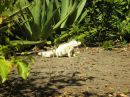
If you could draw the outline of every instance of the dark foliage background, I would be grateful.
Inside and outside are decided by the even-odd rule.
[[[81,41],[85,44],[89,44],[98,45],[103,43],[106,41],[107,41],[113,45],[118,41],[123,42],[129,42],[130,40],[130,29],[129,31],[130,25],[130,5],[128,0],[87,0],[87,2],[85,8],[86,10],[87,8],[87,14],[83,22],[79,24],[75,24],[71,26],[70,27],[67,31],[66,33],[61,33],[57,39],[57,34],[54,39],[54,40],[58,41],[67,40],[73,38],[75,38]]]

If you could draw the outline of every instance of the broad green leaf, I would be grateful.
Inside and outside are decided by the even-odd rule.
[[[10,72],[11,67],[11,63],[8,61],[6,61],[4,57],[0,56],[0,80],[2,83],[6,81],[4,80],[6,80],[8,75]]]
[[[29,64],[23,61],[18,61],[16,62],[18,70],[18,71],[21,76],[24,80],[28,77],[29,73]]]

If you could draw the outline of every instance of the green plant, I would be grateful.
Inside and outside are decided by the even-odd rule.
[[[61,29],[70,28],[71,25],[73,25],[72,27],[76,26],[74,25],[79,25],[85,17],[88,11],[87,9],[84,9],[87,0],[80,0],[82,1],[74,0],[62,0],[61,2],[57,2],[59,1],[57,0],[56,4],[57,8],[60,6],[61,6],[58,10],[58,14],[56,18],[59,18],[55,20],[59,20],[62,19],[62,18],[67,16],[67,17],[63,23],[62,23],[60,27]],[[59,33],[55,33],[56,35],[54,37],[54,44],[58,44],[63,41],[65,41],[73,35],[71,35],[72,33],[65,30],[64,31],[60,30],[62,31],[59,31]],[[73,10],[70,10],[71,9]]]
[[[16,4],[16,0],[12,1],[8,0],[8,3],[7,3],[3,0],[3,3],[2,3],[4,7],[3,6],[2,13],[0,15],[0,38],[1,36],[0,40],[0,44],[3,45],[8,45],[10,41],[10,37],[13,37],[15,39],[23,39],[17,36],[19,35],[17,35],[13,32],[17,32],[16,28],[17,29],[21,28],[18,26],[21,25],[21,23],[19,21],[19,14],[23,9],[24,11],[27,7],[31,6],[29,5],[24,6],[20,9],[13,5],[13,4]],[[19,25],[17,24],[19,23]],[[13,9],[12,7],[13,6]]]
[[[46,40],[51,34],[55,32],[57,33],[56,30],[60,28],[65,28],[74,23],[79,23],[85,18],[86,12],[87,10],[84,11],[84,7],[86,3],[86,0],[76,1],[78,0],[60,0],[62,1],[54,0],[38,0],[40,1],[34,0],[31,4],[26,0],[17,0],[16,2],[15,0],[15,5],[14,5],[12,10],[10,11],[4,12],[8,17],[7,16],[6,20],[12,19],[10,20],[14,21],[8,24],[12,26],[8,26],[7,24],[6,29],[8,29],[13,26],[15,27],[16,29],[13,30],[16,30],[19,25],[21,28],[24,28],[21,30],[23,34],[21,35],[20,33],[20,36],[23,36],[23,38],[23,39],[32,40]],[[22,37],[18,37],[19,36],[19,33],[15,33],[17,36],[18,39],[22,38]],[[15,13],[10,15],[10,12]],[[15,26],[17,24],[18,24],[17,28],[16,26]],[[71,22],[68,21],[71,19]],[[11,18],[14,17],[15,19]],[[22,14],[21,15],[21,16],[18,15]]]
[[[120,34],[119,32],[118,35],[120,39],[120,40],[124,41],[126,39],[128,41],[130,41],[130,36],[129,38],[130,32],[130,17],[126,17],[126,19],[120,22],[119,23],[117,26],[119,30]]]
[[[16,16],[18,25],[20,26],[22,30],[21,30],[23,34],[18,36],[24,36],[22,38],[26,40],[41,40],[54,41],[55,45],[61,42],[66,41],[69,39],[74,38],[82,41],[87,44],[88,42],[93,44],[111,40],[115,41],[116,40],[124,41],[125,39],[129,39],[130,41],[129,32],[129,20],[130,12],[129,10],[130,4],[129,0],[105,0],[107,1],[101,0],[38,0],[40,1],[35,0],[31,3],[30,3],[26,0],[17,0],[17,2],[15,2],[15,7],[18,6],[18,12]],[[4,40],[8,40],[7,38]],[[17,36],[19,33],[18,31]],[[14,22],[13,25],[15,25]]]
[[[20,49],[23,47],[25,47],[23,46],[27,44],[23,42],[22,43],[18,41],[19,42],[16,42],[17,44],[12,43],[10,40],[10,36],[13,36],[14,38],[14,34],[12,30],[15,30],[16,32],[16,28],[14,28],[18,22],[20,26],[21,24],[21,22],[19,22],[19,13],[24,10],[28,7],[30,6],[30,4],[22,7],[21,9],[17,8],[15,8],[17,7],[13,5],[16,4],[16,0],[6,0],[8,1],[3,0],[1,1],[0,2],[0,83],[4,83],[7,79],[8,78],[8,74],[11,73],[11,69],[14,67],[17,67],[17,69],[22,78],[25,79],[28,77],[29,73],[30,66],[29,62],[31,61],[27,61],[28,57],[27,59],[19,58],[13,57],[15,58],[11,58],[13,54],[15,56],[16,51],[22,50]]]
[[[102,47],[106,50],[113,50],[111,49],[115,46],[113,46],[113,42],[111,41],[104,41],[102,45]]]
[[[74,23],[75,22],[80,23],[83,19],[85,17],[85,13],[81,15],[81,14],[83,11],[84,5],[85,7],[86,0],[76,1],[78,0],[60,0],[62,1],[54,0],[38,0],[40,1],[34,0],[31,6],[25,10],[21,12],[22,16],[21,21],[22,21],[24,26],[27,30],[25,30],[27,35],[27,38],[31,40],[45,40],[54,32],[58,33],[55,31],[59,28],[64,28],[68,25],[70,25]],[[24,0],[21,0],[19,3],[19,4],[21,7],[24,6],[29,3]],[[72,23],[68,23],[68,20],[71,16],[71,19],[74,15],[75,14],[77,15],[73,18]]]
[[[56,2],[56,7],[59,8],[58,11],[57,15],[59,15],[55,18],[60,21],[60,20],[65,19],[65,21],[61,24],[60,28],[63,28],[69,25],[76,23],[76,22],[79,23],[84,19],[86,12],[87,11],[83,11],[85,4],[86,4],[86,0],[80,0],[82,1],[74,0],[61,0],[61,2],[60,2],[57,0],[56,0],[55,4]]]
[[[16,65],[18,71],[20,75],[24,80],[28,77],[30,69],[30,65],[29,62],[26,61],[22,59],[16,59],[16,57],[14,61],[13,59],[12,62],[15,66]]]
[[[25,60],[18,58],[20,59],[16,58],[10,60],[6,60],[3,56],[0,56],[0,83],[4,83],[7,79],[8,78],[8,74],[11,73],[11,69],[14,67],[17,67],[17,69],[19,73],[24,80],[28,77],[29,73],[30,67],[29,63],[27,61],[23,61]]]
[[[54,9],[53,4],[54,1],[52,0],[34,0],[31,6],[24,11],[21,12],[22,17],[21,20],[22,21],[24,26],[26,30],[25,29],[26,33],[24,33],[28,35],[27,36],[26,38],[29,40],[45,40],[52,31],[52,27],[51,24],[53,19],[52,19],[56,11],[56,9]],[[20,7],[25,6],[27,2],[27,4],[30,3],[25,1],[27,0],[21,0],[19,3]]]
[[[6,81],[4,80],[6,80],[11,68],[11,63],[9,61],[5,60],[5,58],[1,56],[0,57],[0,82],[2,83]]]
[[[16,2],[16,0],[0,0],[0,14],[6,10],[10,8],[11,10],[13,6]]]

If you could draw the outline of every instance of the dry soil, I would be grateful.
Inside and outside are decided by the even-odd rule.
[[[118,97],[117,94],[122,93],[127,96],[130,97],[130,51],[123,48],[114,49],[110,51],[103,50],[100,48],[79,48],[77,56],[69,58],[68,57],[52,58],[43,58],[40,56],[34,56],[35,60],[36,58],[36,63],[33,65],[31,65],[31,71],[29,76],[27,80],[22,80],[18,74],[16,74],[15,70],[10,76],[9,74],[9,78],[4,84],[0,85],[0,97],[37,97],[60,96],[69,97],[67,96],[76,97],[115,97],[113,96]]]

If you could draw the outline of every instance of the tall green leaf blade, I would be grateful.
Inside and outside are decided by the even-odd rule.
[[[17,64],[18,71],[21,76],[24,80],[28,77],[29,73],[29,64],[23,61],[17,61],[16,65]]]
[[[45,0],[44,0],[41,8],[42,8],[41,13],[41,29],[45,28],[44,27],[44,25],[46,21],[46,7],[45,2],[46,4]]]
[[[81,14],[86,3],[86,0],[84,0],[80,1],[80,2],[77,8],[78,8],[75,20],[75,23]]]
[[[38,40],[40,36],[41,31],[40,27],[41,29],[41,12],[42,0],[34,0],[34,4],[30,7],[31,15],[32,13],[33,22],[31,24],[32,35],[31,38],[32,36],[31,40]]]
[[[60,15],[61,11],[60,9],[59,9],[61,5],[59,1],[57,0],[55,0],[55,4],[57,9],[58,9],[58,12]]]
[[[49,5],[46,11],[47,17],[47,19],[45,23],[45,27],[49,25],[47,24],[49,24],[51,19],[53,16],[53,1],[51,1],[50,0]]]
[[[53,28],[53,30],[57,29],[68,17],[68,16],[74,12],[76,8],[77,4],[77,2],[74,2],[73,6],[69,8],[69,11],[66,16],[63,16],[65,17],[61,19]]]
[[[84,19],[89,11],[89,10],[86,9],[82,14],[79,20],[78,19],[78,24]]]
[[[61,19],[65,17],[63,16],[66,16],[68,12],[69,2],[69,0],[62,0],[61,13]]]
[[[40,22],[40,20],[41,8],[42,0],[35,0],[33,5],[32,6],[31,8],[30,6],[30,10],[32,14],[34,19],[34,23],[39,26]]]
[[[61,20],[63,18],[68,14],[70,5],[70,0],[62,0],[61,9]],[[61,29],[62,28],[65,26],[67,19],[67,17],[61,25]]]
[[[30,35],[34,34],[33,33],[31,28],[31,24],[30,24],[28,16],[21,11],[21,15],[22,17],[21,18],[24,24]],[[29,9],[27,9],[26,12],[30,14],[30,18],[32,15]]]
[[[47,9],[48,10],[44,10],[46,13],[47,14],[43,17],[46,17],[45,25],[44,23],[43,25],[42,29],[43,28],[41,32],[41,33],[43,36],[41,37],[45,37],[44,38],[48,36],[50,33],[50,29],[52,28],[49,28],[53,17],[54,16],[53,11],[53,0],[49,1],[51,2],[47,2],[45,3],[49,3]]]

